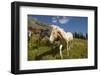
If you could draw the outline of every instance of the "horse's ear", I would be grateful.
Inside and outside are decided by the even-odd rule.
[[[52,28],[54,28],[54,25],[51,25]]]
[[[51,25],[52,28],[57,28],[57,26],[55,25]]]

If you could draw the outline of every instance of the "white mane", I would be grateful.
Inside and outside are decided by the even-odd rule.
[[[65,32],[63,29],[56,25],[50,25],[55,29],[57,29],[61,31]]]
[[[66,32],[64,31],[65,30],[56,25],[51,25],[53,28],[59,30],[64,38],[66,38]]]

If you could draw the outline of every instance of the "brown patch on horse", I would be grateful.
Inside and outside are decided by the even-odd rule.
[[[58,33],[58,35],[60,38],[61,39],[65,40],[62,35],[60,31],[56,32]]]
[[[59,40],[60,40],[62,44],[66,45],[66,41],[63,37],[61,33],[61,31],[58,31]]]

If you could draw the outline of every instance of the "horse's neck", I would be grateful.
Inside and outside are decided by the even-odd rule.
[[[63,43],[64,47],[66,45],[66,41],[63,36],[63,35],[65,35],[60,32],[58,32],[59,39],[62,45]]]

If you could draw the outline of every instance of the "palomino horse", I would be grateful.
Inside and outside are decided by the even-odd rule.
[[[63,59],[62,51],[62,47],[65,47],[67,50],[67,54],[69,57],[69,53],[70,45],[73,39],[73,34],[71,32],[67,32],[67,33],[61,28],[55,25],[52,25],[52,31],[50,37],[50,39],[49,39],[52,44],[53,42],[59,40],[60,42],[60,46],[59,47],[61,59]]]

